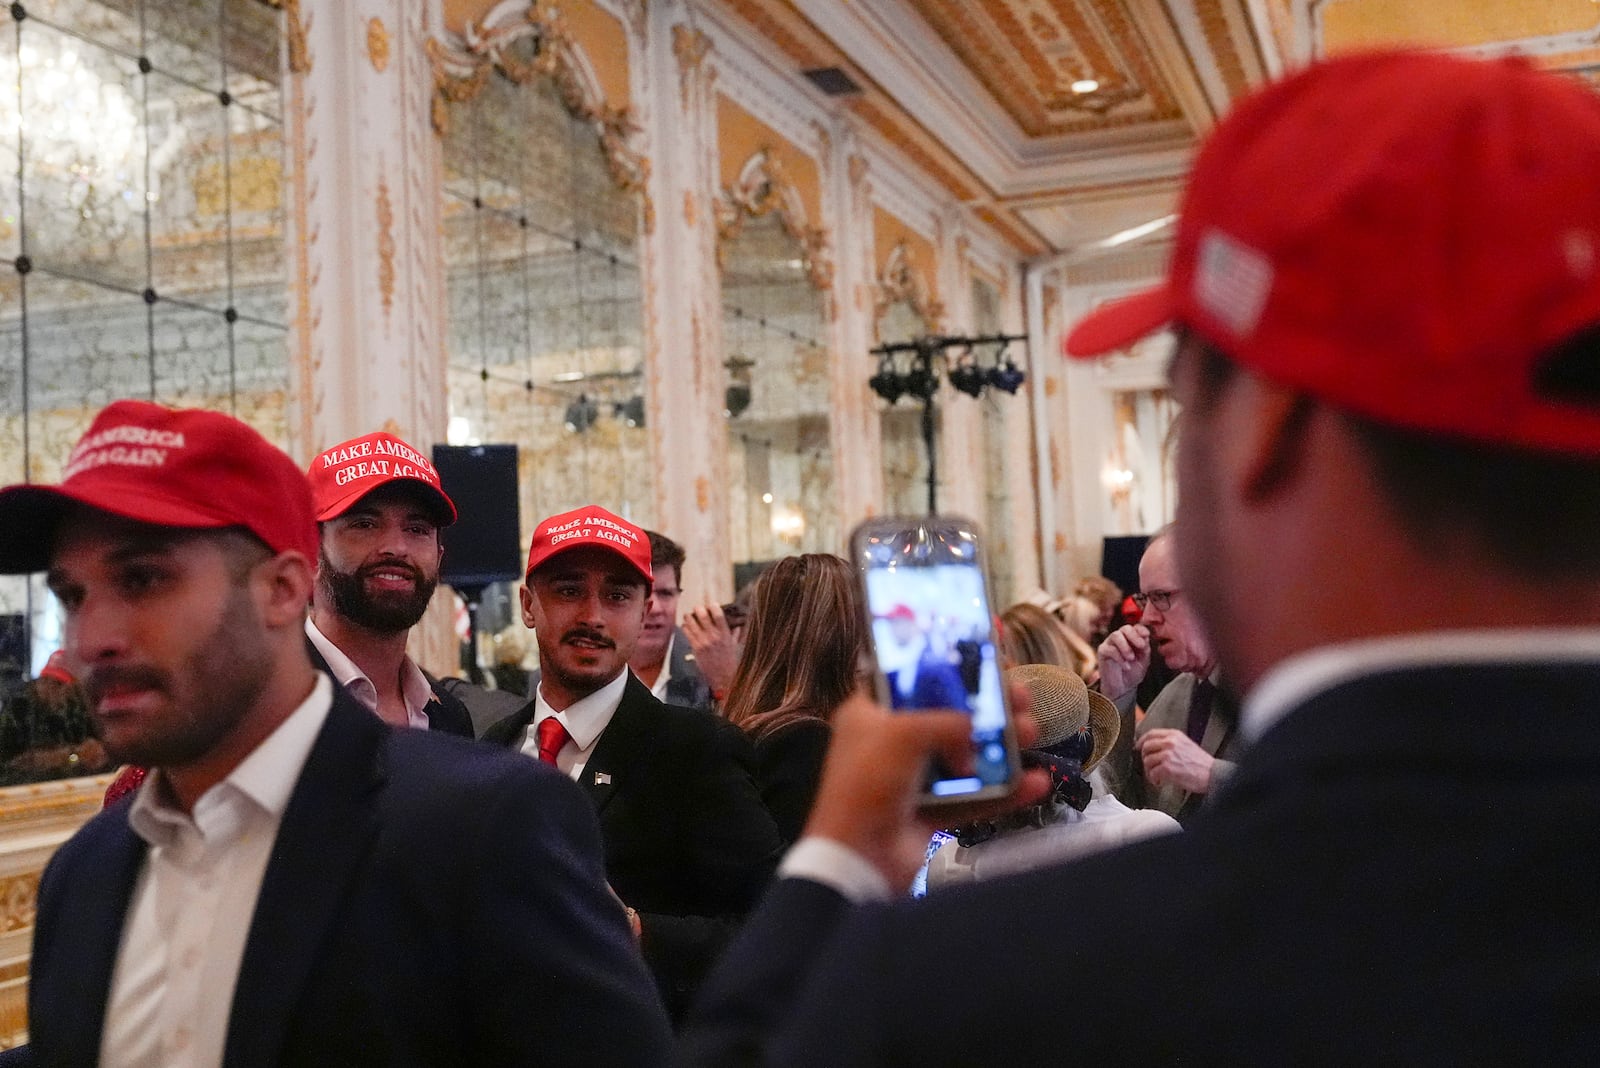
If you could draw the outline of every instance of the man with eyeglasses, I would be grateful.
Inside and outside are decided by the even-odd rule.
[[[1153,651],[1178,675],[1151,703],[1133,741],[1133,751],[1121,782],[1112,784],[1120,800],[1131,806],[1158,809],[1186,823],[1204,800],[1234,770],[1236,709],[1220,695],[1216,656],[1190,601],[1183,596],[1171,536],[1164,530],[1151,539],[1139,564],[1141,592],[1133,596],[1143,614],[1139,623],[1123,625],[1098,648],[1102,692],[1117,704],[1126,725],[1131,725],[1137,689],[1150,669]]]

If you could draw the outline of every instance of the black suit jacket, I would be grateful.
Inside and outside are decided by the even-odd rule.
[[[668,1027],[621,911],[606,890],[593,812],[568,780],[546,768],[430,732],[391,730],[337,689],[334,704],[291,796],[260,889],[234,992],[224,1063],[231,1068],[284,1065],[649,1064],[664,1058]],[[95,818],[57,852],[41,881],[30,985],[29,1022],[33,1064],[94,1065],[112,973],[131,894],[145,855],[144,842],[129,828],[127,800]]]
[[[471,739],[475,736],[472,719],[467,707],[455,693],[440,680],[424,672],[434,696],[425,707],[429,720],[429,730]],[[340,684],[322,654],[308,638],[307,646],[314,668],[330,676],[337,688]]]
[[[592,751],[579,782],[598,812],[609,881],[619,897],[642,914],[644,952],[672,1012],[681,1012],[731,931],[731,920],[748,912],[771,877],[781,849],[778,831],[762,802],[753,774],[753,753],[742,731],[706,711],[662,704],[630,671],[620,704]],[[536,711],[532,701],[522,710],[486,730],[482,740],[511,748],[520,745]]]
[[[853,909],[819,883],[784,879],[770,894],[706,987],[680,1053],[685,1064],[861,1065],[1166,1064],[1592,1064],[1600,1047],[1600,925],[1595,919],[1600,851],[1600,662],[1580,665],[1450,666],[1373,675],[1321,693],[1266,733],[1187,832],[1055,868],[933,894],[923,902]]]

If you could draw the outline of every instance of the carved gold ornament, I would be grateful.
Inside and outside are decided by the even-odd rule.
[[[458,42],[446,44],[430,38],[426,50],[433,69],[436,90],[431,109],[435,131],[442,136],[449,130],[449,105],[475,100],[495,71],[518,86],[538,77],[552,78],[565,108],[575,117],[592,125],[598,134],[612,178],[622,190],[644,196],[650,172],[650,160],[632,146],[639,129],[629,108],[607,104],[590,66],[567,31],[557,7],[546,2],[529,3],[519,18],[505,14],[516,10],[503,5],[490,13],[494,26],[467,23]],[[520,59],[513,46],[527,39],[538,43],[532,59]],[[646,196],[645,211],[647,223],[654,217]]]
[[[301,0],[264,0],[268,5],[284,12],[289,69],[293,73],[299,74],[310,73],[312,66],[307,39],[308,25],[301,15]]]
[[[906,242],[901,241],[894,247],[879,273],[875,283],[875,317],[881,319],[895,303],[905,301],[922,318],[929,331],[937,331],[945,313],[944,305],[933,297],[920,271],[916,269]]]
[[[721,264],[724,246],[740,233],[747,219],[776,215],[785,233],[800,244],[807,277],[814,288],[825,293],[832,289],[833,265],[828,254],[828,239],[825,229],[809,225],[804,204],[781,162],[767,147],[762,147],[745,162],[734,187],[723,189],[716,205],[719,241],[718,258]]]

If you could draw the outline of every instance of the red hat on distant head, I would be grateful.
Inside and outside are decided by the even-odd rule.
[[[311,561],[317,559],[318,544],[310,487],[303,472],[288,456],[243,422],[218,412],[198,409],[175,409],[142,401],[122,400],[104,408],[71,453],[59,485],[18,484],[0,490],[0,573],[23,573],[45,569],[58,523],[72,504],[82,505],[135,521],[181,529],[245,528],[275,552],[298,551]]]
[[[891,621],[900,620],[916,621],[916,612],[910,607],[903,603],[897,603],[880,617]]]
[[[66,657],[63,650],[57,650],[50,655],[45,665],[40,671],[38,677],[47,678],[70,685],[75,681],[67,665]]]
[[[600,507],[592,505],[549,517],[536,524],[526,570],[527,575],[554,557],[573,549],[591,546],[607,550],[617,555],[642,576],[646,584],[653,584],[649,538],[643,529]]]
[[[1259,375],[1380,423],[1521,448],[1600,455],[1600,407],[1592,392],[1548,382],[1551,358],[1563,345],[1600,327],[1600,95],[1578,81],[1511,60],[1482,61],[1432,53],[1396,52],[1351,56],[1316,64],[1242,101],[1211,134],[1192,167],[1166,280],[1153,290],[1102,307],[1080,322],[1064,342],[1068,356],[1094,356],[1123,347],[1169,323],[1181,325]]]
[[[450,525],[457,520],[457,509],[442,488],[439,474],[429,459],[394,435],[378,432],[353,439],[327,449],[312,461],[308,474],[313,489],[317,522],[324,522],[343,514],[369,493],[383,485],[398,482],[415,486],[421,496],[433,505],[442,525]]]

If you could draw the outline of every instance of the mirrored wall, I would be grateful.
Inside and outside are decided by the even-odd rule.
[[[449,310],[448,330],[450,441],[455,444],[514,443],[519,447],[521,523],[525,544],[540,517],[594,502],[648,527],[654,522],[643,369],[642,294],[638,259],[639,199],[618,187],[595,125],[569,110],[554,78],[532,71],[539,47],[532,36],[513,42],[476,97],[450,105],[444,143],[444,199]]]
[[[828,361],[823,295],[811,281],[802,243],[790,234],[776,211],[753,218],[741,218],[722,241],[723,340],[728,377],[725,411],[727,421],[731,558],[736,565],[766,561],[799,552],[841,552],[830,435]]]
[[[286,443],[288,375],[279,12],[260,0],[40,0],[0,13],[0,152],[7,177],[0,190],[0,481],[54,481],[75,440],[105,403],[124,396],[235,413],[281,445]],[[8,693],[39,668],[60,640],[58,615],[41,582],[0,578],[0,688]],[[0,761],[9,766],[18,739],[36,728],[0,722]]]

